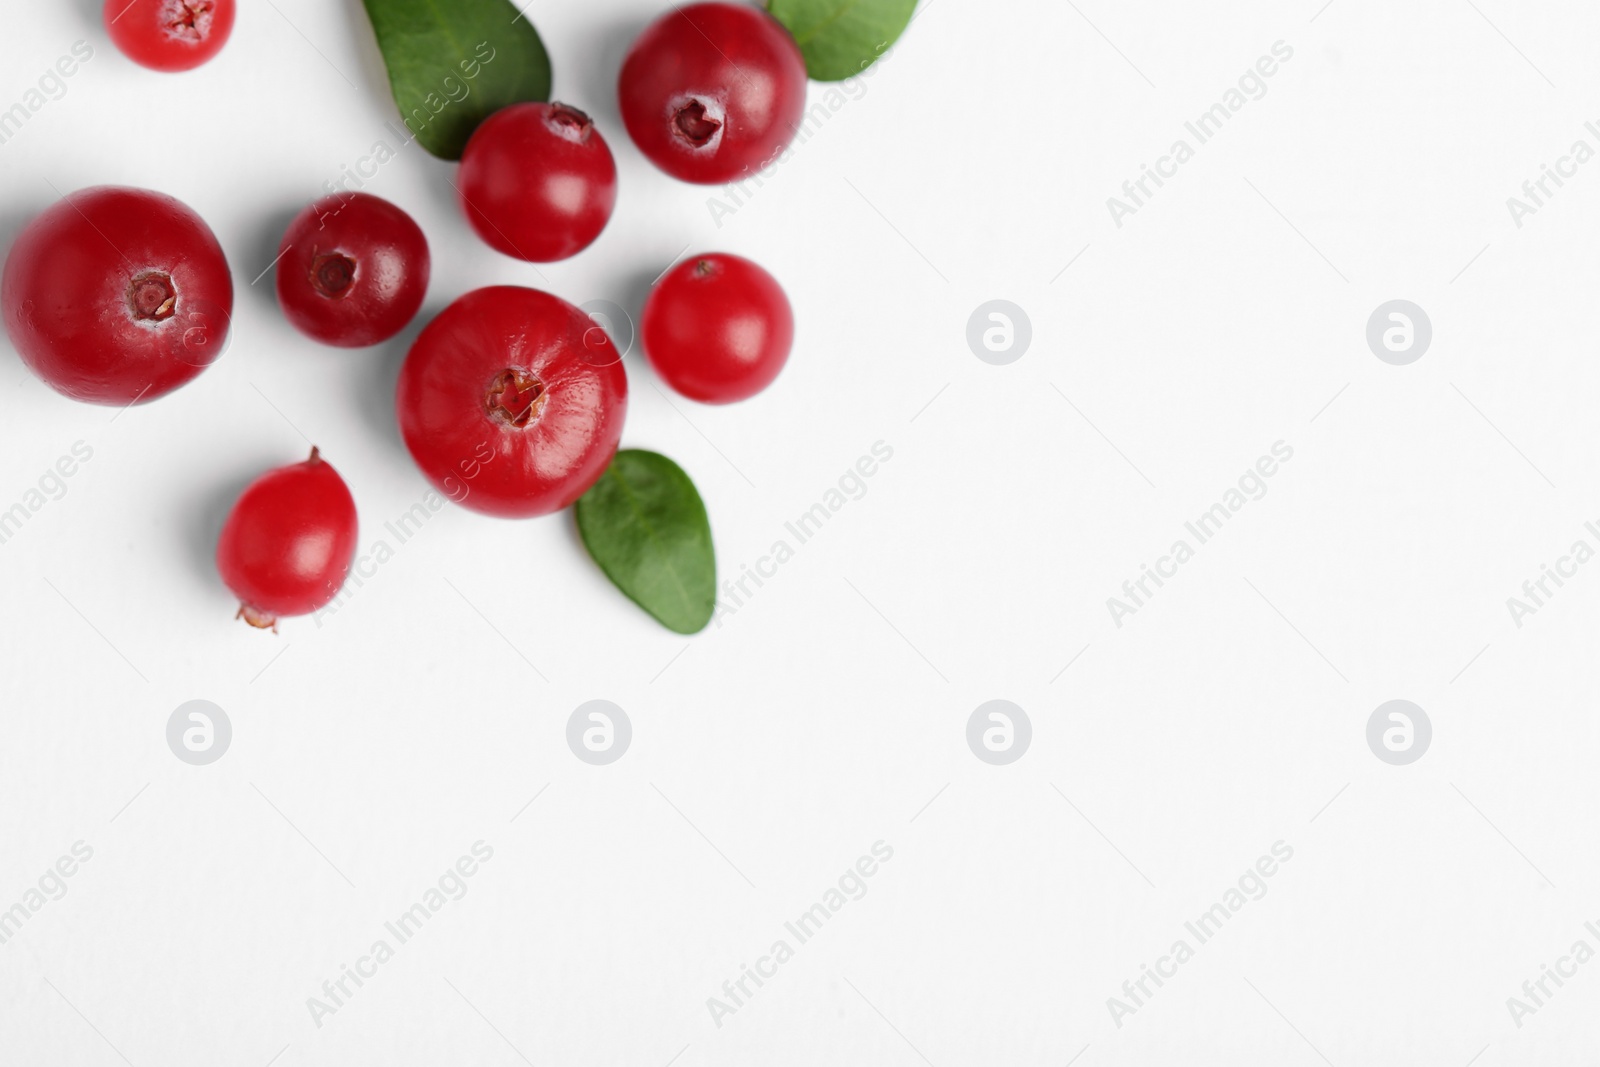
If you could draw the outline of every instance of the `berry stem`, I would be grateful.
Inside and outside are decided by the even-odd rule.
[[[270,629],[277,634],[277,617],[262,611],[242,602],[235,618],[242,618],[252,627],[260,629]]]

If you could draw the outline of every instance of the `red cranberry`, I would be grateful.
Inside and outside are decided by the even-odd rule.
[[[560,103],[522,103],[498,111],[475,130],[463,153],[459,174],[459,190],[466,215],[480,237],[499,252],[529,261],[548,262],[569,258],[592,243],[606,226],[616,201],[617,169],[605,140],[584,112]]]
[[[235,0],[106,0],[102,14],[108,33],[116,47],[136,63],[154,70],[172,72],[188,70],[207,62],[221,50],[231,33],[236,15]]]
[[[382,198],[360,193],[334,194],[310,205],[291,223],[280,246],[277,279],[278,298],[289,321],[301,332],[324,343],[346,348],[377,344],[398,334],[412,319],[424,301],[430,274],[430,255],[425,235],[408,214]]]
[[[801,52],[788,30],[760,8],[742,3],[708,2],[676,8],[652,22],[636,40],[623,65],[619,81],[620,108],[628,132],[641,151],[662,170],[684,181],[720,184],[762,169],[773,161],[795,137],[804,106],[807,77]]]
[[[647,357],[661,378],[682,395],[705,403],[727,403],[752,397],[772,382],[783,369],[792,347],[794,328],[792,311],[784,291],[768,272],[748,259],[727,253],[711,253],[689,258],[672,269],[655,284],[643,308],[640,333]]]
[[[345,581],[357,548],[358,524],[355,503],[343,479],[314,447],[308,460],[267,472],[246,488],[227,518],[217,547],[216,562],[225,584],[242,601],[238,615],[255,627],[276,629],[277,618],[311,613],[333,601]]]
[[[403,439],[422,472],[440,492],[478,511],[504,517],[532,517],[571,506],[604,472],[620,440],[627,404],[627,377],[604,335],[583,311],[547,292],[498,285],[469,292],[449,306],[421,332],[402,366],[397,389],[397,412]]]
[[[7,332],[27,365],[52,387],[76,399],[113,406],[153,400],[192,380],[223,351],[232,310],[233,288],[226,259],[212,231],[191,209],[172,197],[141,189],[103,186],[76,191],[40,214],[23,229],[6,260],[0,292]]]

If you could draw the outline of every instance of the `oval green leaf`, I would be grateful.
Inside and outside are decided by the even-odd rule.
[[[838,81],[859,73],[874,63],[901,35],[911,19],[917,0],[770,0],[768,11],[790,31],[799,45],[810,77],[819,81]]]
[[[427,152],[445,159],[458,161],[472,132],[492,113],[515,102],[548,100],[552,77],[549,57],[536,30],[509,0],[364,0],[388,73],[394,100],[407,127]]]
[[[621,591],[669,629],[688,635],[702,630],[713,616],[716,588],[715,561],[707,510],[692,480],[675,462],[657,453],[641,450],[620,450],[604,474],[576,504],[576,521],[585,545],[602,570]]]

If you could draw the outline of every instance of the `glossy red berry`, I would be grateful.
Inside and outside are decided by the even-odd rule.
[[[221,354],[226,342],[234,293],[226,259],[212,231],[190,208],[170,196],[139,189],[103,185],[74,192],[37,216],[21,231],[6,261],[0,291],[6,330],[26,364],[47,383],[74,399],[112,405],[151,401],[192,380]]]
[[[499,286],[471,291],[450,305],[421,332],[402,366],[397,389],[397,413],[403,439],[422,472],[441,493],[472,509],[501,517],[532,517],[560,510],[574,503],[604,472],[620,440],[627,404],[627,377],[608,338],[583,311],[548,293],[527,288]]]
[[[359,192],[331,195],[312,204],[293,220],[280,245],[277,273],[278,298],[288,320],[304,334],[329,345],[353,348],[375,344],[393,337],[409,323],[423,303],[430,275],[429,247],[422,231],[407,213],[382,198]]]
[[[208,61],[222,49],[231,33],[236,15],[235,0],[106,0],[102,14],[109,35],[118,49],[135,62],[150,69],[168,72],[189,70]]]
[[[617,171],[608,145],[585,113],[561,103],[514,104],[494,113],[475,130],[464,150],[458,176],[462,206],[472,226],[483,240],[498,251],[527,261],[548,262],[564,259],[584,249],[598,237],[611,216],[617,193]]]
[[[783,289],[769,273],[749,259],[726,253],[710,253],[690,258],[674,267],[655,284],[643,307],[640,335],[648,360],[664,381],[686,397],[706,403],[729,403],[756,395],[776,378],[787,361],[792,346],[794,329],[792,310]]]
[[[669,175],[695,183],[722,183],[760,170],[775,160],[795,136],[804,106],[807,76],[800,50],[788,30],[759,7],[741,3],[709,2],[675,8],[645,28],[624,61],[619,80],[620,109],[628,132],[643,154]]]
[[[255,627],[275,629],[278,618],[308,614],[331,603],[343,585],[356,552],[358,528],[356,505],[343,479],[314,447],[308,460],[269,471],[252,483],[237,500],[224,525],[216,552],[217,567],[226,585],[241,601],[239,616]]]

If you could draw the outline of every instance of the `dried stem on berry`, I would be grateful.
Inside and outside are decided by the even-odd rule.
[[[276,616],[261,611],[247,604],[241,604],[236,616],[245,620],[250,626],[260,629],[271,629],[274,634],[278,633]]]

